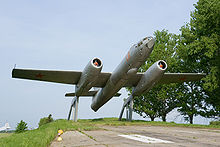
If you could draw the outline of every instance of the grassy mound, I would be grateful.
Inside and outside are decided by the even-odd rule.
[[[71,130],[75,130],[81,128],[87,128],[87,126],[84,126],[78,123],[73,123],[72,121],[62,120],[56,120],[56,121],[43,125],[37,129],[33,130],[30,130],[23,133],[19,133],[17,134],[15,133],[8,137],[0,138],[0,145],[4,147],[26,147],[32,146],[33,147],[44,147],[48,146],[53,139],[57,136],[57,130],[60,129],[65,130],[63,131]]]
[[[76,122],[64,120],[57,120],[53,122],[43,125],[37,129],[33,130],[25,131],[27,132],[17,134],[15,133],[7,137],[0,138],[0,146],[3,147],[30,147],[28,146],[35,147],[44,147],[49,146],[51,142],[57,136],[57,132],[59,128],[65,131],[72,130],[77,130],[81,131],[86,130],[94,130],[101,129],[100,126],[107,125],[117,126],[142,125],[151,126],[178,127],[186,127],[207,128],[220,128],[220,126],[210,125],[197,125],[185,124],[181,124],[162,122],[154,122],[138,120],[130,122],[124,121],[126,120],[120,121],[119,122],[117,118],[102,118],[98,119],[83,119]]]

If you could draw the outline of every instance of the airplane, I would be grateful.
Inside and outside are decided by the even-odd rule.
[[[0,131],[6,131],[7,132],[11,127],[10,128],[9,123],[5,123],[5,125],[4,126],[0,128]]]
[[[74,121],[77,121],[77,115],[78,109],[79,97],[85,96],[89,96],[93,97],[92,100],[91,109],[95,111],[95,112],[111,99],[111,98],[116,96],[120,96],[119,90],[124,87],[133,87],[132,93],[125,101],[123,105],[120,115],[119,119],[120,121],[125,107],[129,107],[129,114],[126,115],[128,120],[132,120],[132,101],[134,96],[139,96],[144,92],[148,92],[154,85],[159,84],[166,84],[180,82],[194,81],[199,80],[207,74],[201,73],[165,73],[167,66],[166,62],[162,60],[156,62],[144,73],[139,73],[138,70],[142,64],[144,64],[146,60],[150,55],[152,51],[155,44],[155,39],[152,37],[145,37],[136,44],[133,45],[128,52],[121,62],[112,73],[106,72],[101,72],[103,65],[102,60],[96,57],[89,61],[83,71],[65,71],[45,70],[23,69],[13,69],[12,73],[12,77],[15,78],[44,81],[51,82],[75,85],[75,93],[68,93],[64,96],[69,97],[74,97],[72,101],[68,117],[69,121],[73,107],[73,117]],[[91,90],[93,86],[94,90]]]

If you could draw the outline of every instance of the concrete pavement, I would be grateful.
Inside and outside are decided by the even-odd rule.
[[[220,147],[220,129],[205,129],[195,128],[173,127],[149,126],[102,126],[103,130],[85,131],[70,131],[66,132],[62,135],[63,141],[59,142],[55,140],[52,142],[51,147],[65,147],[80,146],[94,147],[92,146],[101,147],[107,147],[105,146],[112,147],[130,147],[149,146],[164,147],[188,146],[203,147],[207,146]]]

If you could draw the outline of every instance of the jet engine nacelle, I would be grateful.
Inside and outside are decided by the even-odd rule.
[[[75,90],[76,96],[81,95],[83,92],[87,91],[92,88],[94,82],[98,77],[102,69],[103,64],[102,63],[100,59],[98,58],[93,58],[93,59],[89,61],[89,62],[84,69],[78,82],[75,88]]]
[[[141,93],[149,91],[155,84],[156,82],[160,80],[160,79],[163,75],[166,69],[167,69],[167,65],[165,61],[161,60],[160,60],[156,62],[151,66],[150,67],[143,75],[137,86],[136,86],[132,92],[133,96],[136,96],[141,94]]]

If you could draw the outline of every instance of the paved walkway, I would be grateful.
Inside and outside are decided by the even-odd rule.
[[[102,126],[103,130],[87,131],[80,132],[78,131],[70,131],[66,132],[62,135],[63,141],[59,142],[58,143],[57,138],[52,142],[51,147],[71,147],[75,146],[82,147],[80,146],[95,147],[93,146],[100,147],[137,147],[141,146],[166,147],[184,146],[203,147],[210,146],[216,147],[220,147],[220,129],[201,129],[189,128],[171,127],[149,126]]]

